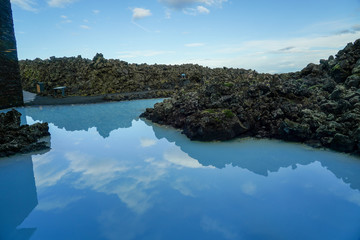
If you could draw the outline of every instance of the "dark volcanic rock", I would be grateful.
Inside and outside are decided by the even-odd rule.
[[[43,137],[50,135],[48,131],[48,123],[36,123],[32,125],[20,125],[21,123],[20,116],[22,115],[14,109],[5,113],[0,113],[0,157],[8,156],[13,154],[20,153],[35,151],[43,149],[48,148],[45,142],[39,142],[38,140]]]
[[[121,101],[139,99],[145,99],[160,98],[164,98],[172,96],[174,93],[174,91],[172,90],[154,90],[150,91],[140,92],[127,93],[109,94],[105,95],[103,99],[109,101]]]
[[[31,92],[36,92],[36,82],[42,82],[44,86],[44,90],[43,95],[50,95],[54,94],[53,87],[66,86],[66,95],[84,96],[134,92],[153,91],[174,91],[182,88],[189,89],[196,89],[205,79],[217,76],[231,78],[241,78],[248,74],[251,70],[237,69],[225,69],[221,68],[213,69],[192,64],[174,65],[164,65],[130,64],[126,62],[115,59],[105,59],[102,54],[97,54],[92,60],[83,58],[81,56],[60,58],[52,57],[48,59],[23,60],[19,62],[22,85],[24,89]],[[181,74],[186,74],[184,79]],[[115,100],[112,96],[110,100]]]
[[[233,138],[245,132],[249,129],[243,125],[235,114],[231,110],[227,109],[219,110],[208,109],[191,115],[186,119],[184,126],[184,134],[188,136],[191,140],[200,140],[204,141],[213,140],[225,140]]]
[[[303,124],[291,121],[288,119],[286,119],[281,123],[279,131],[282,135],[281,137],[284,139],[288,140],[297,141],[302,141],[306,140],[309,135],[311,133],[309,124],[303,123]]]
[[[360,73],[355,73],[357,74],[354,74],[350,76],[346,79],[345,85],[348,87],[353,87],[358,88],[360,84]]]
[[[148,109],[141,115],[157,123],[170,125],[183,129],[183,133],[192,139],[201,140],[224,140],[236,137],[247,136],[275,138],[293,141],[305,142],[317,147],[321,145],[338,151],[360,153],[360,136],[359,132],[360,116],[360,74],[360,39],[353,43],[349,44],[334,57],[330,56],[328,60],[321,60],[319,65],[310,64],[299,72],[283,74],[259,74],[253,71],[244,71],[239,77],[233,77],[228,74],[207,77],[202,85],[190,92],[182,91],[177,92],[173,97],[155,105],[154,108]],[[225,116],[224,112],[228,112],[228,117]]]
[[[330,144],[331,148],[332,148],[339,151],[347,152],[351,152],[353,151],[355,147],[355,143],[354,140],[350,139],[350,137],[339,133],[336,133]]]

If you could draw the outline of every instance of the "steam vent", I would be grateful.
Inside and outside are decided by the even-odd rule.
[[[19,68],[17,54],[16,45],[16,41],[14,31],[13,21],[10,0],[1,0],[0,3],[0,109],[3,108],[18,106],[23,104],[23,99]]]

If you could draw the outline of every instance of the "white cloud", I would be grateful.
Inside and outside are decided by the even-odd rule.
[[[69,173],[69,169],[62,165],[62,163],[58,162],[55,161],[55,156],[49,153],[48,154],[40,155],[33,156],[34,171],[36,175],[36,185],[39,187],[49,187],[55,185],[62,177],[68,173]],[[47,167],[54,162],[56,164],[51,165],[51,168]]]
[[[139,8],[134,8],[133,10],[132,8],[133,15],[134,16],[132,16],[134,20],[140,19],[151,16],[152,14],[150,10],[149,9]]]
[[[100,10],[94,10],[92,11],[95,15],[100,13]]]
[[[221,4],[228,1],[226,0],[157,0],[161,3],[165,5],[170,8],[179,10],[191,7],[192,5],[199,4],[205,4],[209,6],[216,6],[220,7],[223,5]]]
[[[162,3],[171,8],[178,9],[182,9],[186,7],[190,6],[198,1],[196,0],[159,0],[160,3]]]
[[[45,198],[40,201],[38,207],[37,205],[36,210],[45,211],[55,210],[59,209],[63,209],[65,208],[72,203],[76,202],[83,198],[80,196],[69,197],[67,196],[60,196],[60,200],[58,196],[54,197],[50,196]]]
[[[50,7],[65,7],[65,6],[70,4],[76,1],[77,0],[48,0],[47,2]]]
[[[36,155],[32,157],[37,188],[41,195],[46,191],[48,187],[61,184],[61,180],[70,177],[72,182],[72,186],[76,189],[87,189],[111,195],[116,195],[128,208],[136,213],[140,214],[145,212],[153,206],[158,201],[154,198],[158,184],[162,184],[169,179],[169,187],[172,186],[185,194],[190,194],[190,189],[186,190],[188,182],[190,187],[194,186],[193,181],[177,181],[172,185],[172,179],[168,178],[170,169],[177,169],[182,166],[195,167],[198,162],[189,158],[187,154],[182,152],[179,147],[174,146],[175,150],[170,152],[169,155],[174,161],[174,163],[162,158],[162,147],[158,145],[160,152],[158,157],[142,154],[146,152],[129,151],[119,148],[114,158],[112,154],[108,156],[106,148],[107,143],[103,145],[98,142],[103,140],[93,127],[86,131],[67,132],[63,129],[58,129],[51,126],[53,136],[61,136],[67,139],[73,139],[70,141],[66,141],[59,151],[55,150],[42,155]],[[56,200],[58,193],[54,193],[55,198],[43,198],[43,204],[41,204],[40,209],[47,210],[63,208],[79,199],[79,196],[60,197],[61,200]],[[115,131],[111,136],[114,142],[131,141],[128,137],[127,131],[130,129],[120,129]],[[132,124],[139,125],[148,129],[144,132],[147,137],[147,132],[153,134],[152,129],[143,122],[139,121]],[[73,142],[83,138],[88,141],[80,141],[79,145],[74,146]],[[139,139],[135,139],[134,144],[139,143]],[[150,140],[155,138],[149,137],[142,138]],[[89,147],[97,145],[100,149]],[[80,133],[87,135],[79,136]]]
[[[192,158],[186,153],[185,153],[178,148],[171,148],[171,149],[165,152],[163,156],[165,160],[169,161],[171,163],[176,165],[180,167],[193,168],[204,168],[198,161]]]
[[[176,179],[175,182],[172,183],[172,187],[177,190],[182,194],[185,196],[195,197],[195,195],[191,189],[189,188],[191,185],[191,180],[185,177],[181,177],[183,178]]]
[[[349,201],[358,205],[359,207],[360,205],[360,193],[358,192],[352,192],[350,196],[348,198]]]
[[[317,22],[304,26],[303,28],[296,30],[296,33],[301,35],[305,35],[315,33],[319,35],[327,35],[340,34],[350,32],[356,32],[357,27],[356,23],[354,26],[348,19],[336,19],[338,20],[330,21]]]
[[[150,147],[155,145],[156,144],[156,140],[154,139],[142,138],[141,137],[140,142],[141,147]]]
[[[314,36],[298,38],[260,40],[243,42],[237,45],[222,47],[213,47],[211,52],[207,52],[205,56],[197,58],[187,59],[180,59],[175,62],[170,62],[170,64],[195,63],[205,66],[214,67],[229,67],[251,69],[261,72],[276,73],[282,72],[297,71],[302,69],[309,63],[319,63],[319,59],[327,59],[330,55],[334,55],[341,49],[345,47],[348,42],[353,42],[360,37],[360,32],[348,33],[325,36]]]
[[[245,183],[241,185],[241,189],[244,194],[249,195],[251,196],[255,194],[257,189],[255,184],[254,184],[250,182],[246,183]]]
[[[212,218],[205,216],[204,215],[201,221],[201,226],[204,231],[211,232],[215,232],[221,234],[223,238],[228,239],[239,239],[239,237],[235,231],[234,233],[231,229],[230,231],[228,224],[224,224]]]
[[[209,14],[210,12],[210,10],[205,7],[201,6],[199,6],[195,8],[187,8],[183,9],[183,13],[189,15],[195,16],[199,14]]]
[[[152,206],[151,195],[148,195],[146,189],[151,188],[152,187],[150,183],[157,180],[162,177],[165,172],[163,169],[156,169],[150,166],[150,169],[144,168],[136,168],[136,163],[132,162],[127,162],[126,160],[120,161],[115,159],[105,158],[100,159],[80,152],[70,152],[65,154],[66,159],[70,162],[69,169],[74,173],[78,173],[78,179],[74,183],[76,187],[80,189],[85,188],[90,188],[96,191],[108,194],[115,194],[131,209],[140,214],[144,212]]]
[[[360,31],[360,24],[355,24],[357,25],[352,26],[352,29],[355,31]]]
[[[183,9],[183,13],[187,15],[189,15],[196,16],[198,13],[196,9],[194,8],[185,8],[187,9]]]
[[[186,47],[200,47],[206,45],[203,43],[188,43],[190,44],[185,44]]]
[[[202,6],[198,6],[197,9],[198,12],[202,14],[209,14],[210,12],[210,10]]]
[[[149,50],[145,50],[143,51],[128,51],[118,52],[119,55],[117,56],[120,58],[128,58],[145,57],[149,57],[166,54],[172,54],[176,52],[172,51],[161,51]]]
[[[63,15],[59,16],[63,19],[62,23],[70,23],[73,21],[69,19],[68,16]]]
[[[171,17],[171,13],[170,9],[166,9],[165,12],[165,17],[166,19],[170,19]]]
[[[226,0],[200,0],[197,2],[203,3],[210,6],[215,5],[221,6],[223,2],[224,3],[228,1]]]
[[[29,11],[36,12],[39,11],[35,8],[34,7],[35,3],[33,1],[29,0],[11,0],[11,3],[18,6],[23,9]]]
[[[80,28],[90,30],[88,29],[92,29],[87,25],[80,25]]]

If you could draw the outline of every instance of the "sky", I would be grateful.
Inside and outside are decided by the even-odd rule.
[[[360,38],[360,0],[248,0],[11,0],[19,59],[26,59],[79,56],[91,59],[98,53],[102,53],[106,59],[119,59],[130,63],[165,64],[178,64],[191,63],[211,67],[221,67],[253,69],[259,72],[280,73],[300,70],[310,63],[319,63],[319,59],[327,59],[330,55],[334,55],[348,43]]]

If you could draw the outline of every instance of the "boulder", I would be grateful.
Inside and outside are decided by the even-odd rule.
[[[333,67],[331,69],[331,75],[333,78],[337,83],[341,83],[345,81],[346,79],[351,73],[348,68],[349,68],[349,63],[346,61],[342,61],[338,63]]]
[[[324,80],[323,81],[322,89],[328,92],[332,92],[335,88],[336,86],[336,82],[331,78],[327,78]]]
[[[14,109],[5,113],[0,113],[0,136],[3,136],[0,140],[0,157],[4,157],[18,153],[22,153],[41,150],[49,147],[47,143],[43,141],[37,141],[42,138],[50,135],[48,125],[47,123],[36,123],[30,126],[28,125],[20,125],[21,122],[20,119],[21,114]]]
[[[360,74],[360,58],[356,63],[353,69],[352,70],[352,74]]]
[[[300,123],[294,122],[288,119],[285,119],[281,124],[279,129],[280,137],[287,140],[294,141],[303,141],[307,139],[311,138],[311,134],[310,127],[308,124],[304,123]]]
[[[355,142],[348,137],[348,136],[338,133],[336,133],[334,137],[330,143],[330,147],[335,150],[345,152],[351,152],[354,150],[355,146]]]
[[[342,95],[343,90],[342,88],[338,86],[339,87],[336,87],[334,91],[330,94],[330,98],[331,100],[335,100],[340,99],[341,93]]]
[[[249,129],[241,123],[238,118],[231,110],[227,109],[217,110],[219,109],[208,109],[203,111],[193,114],[187,118],[184,127],[183,133],[191,139],[194,140],[208,141],[211,140],[224,140],[231,139],[244,133]]]
[[[352,87],[359,88],[360,84],[360,73],[356,73],[358,74],[354,74],[348,77],[345,82],[346,87]]]

